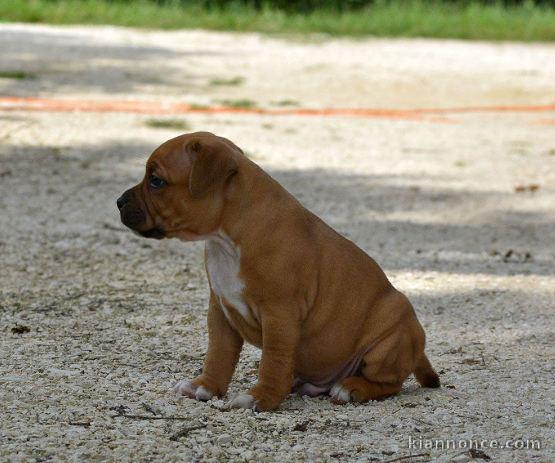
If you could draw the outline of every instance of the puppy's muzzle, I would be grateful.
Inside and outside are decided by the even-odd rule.
[[[136,205],[136,201],[131,190],[127,190],[117,199],[116,203],[120,213],[120,217],[123,224],[132,229],[135,230],[146,222],[146,216],[142,209]]]
[[[137,205],[137,201],[132,190],[132,189],[126,191],[117,199],[116,204],[120,212],[120,218],[123,224],[137,233],[144,237],[158,239],[164,238],[165,235],[162,229],[155,227],[144,230],[147,223],[147,218],[143,209]]]
[[[125,205],[129,202],[129,198],[130,194],[129,191],[126,191],[118,198],[116,202],[118,210],[120,210],[121,211]]]

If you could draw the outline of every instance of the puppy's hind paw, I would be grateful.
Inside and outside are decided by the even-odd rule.
[[[331,389],[329,393],[331,397],[333,402],[340,404],[348,403],[351,399],[351,395],[349,390],[343,387],[341,383],[336,383]]]

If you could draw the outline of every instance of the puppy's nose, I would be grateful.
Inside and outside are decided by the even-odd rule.
[[[127,204],[128,200],[128,195],[126,191],[125,193],[120,196],[117,200],[116,203],[119,210],[120,210]]]

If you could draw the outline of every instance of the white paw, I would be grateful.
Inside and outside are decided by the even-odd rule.
[[[185,396],[189,398],[201,401],[207,401],[211,399],[214,394],[203,386],[196,387],[186,380],[181,380],[174,386],[174,390],[177,394]]]
[[[195,388],[189,381],[185,380],[180,380],[174,387],[174,392],[180,395],[186,396],[190,398],[195,398],[195,392],[196,392]]]
[[[213,393],[207,389],[203,386],[201,386],[197,388],[195,395],[196,400],[202,401],[206,401],[210,400],[213,396]]]
[[[256,405],[254,397],[252,395],[244,393],[237,394],[229,403],[227,407],[232,408],[255,409]]]
[[[342,387],[340,383],[336,383],[331,389],[329,394],[335,401],[343,403],[346,403],[350,401],[350,392]]]

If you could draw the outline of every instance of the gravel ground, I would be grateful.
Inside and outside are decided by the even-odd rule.
[[[152,149],[181,130],[149,127],[149,115],[126,114],[0,112],[0,391],[0,461],[452,461],[555,462],[553,446],[554,399],[555,215],[555,113],[482,112],[449,114],[444,120],[413,121],[364,118],[192,114],[175,118],[192,130],[209,130],[231,138],[321,217],[372,255],[392,279],[412,300],[428,334],[428,355],[442,377],[443,389],[421,390],[411,378],[398,397],[364,405],[334,405],[326,398],[290,397],[277,412],[224,411],[224,401],[201,403],[175,397],[170,391],[177,379],[192,377],[201,367],[206,345],[207,283],[202,264],[202,244],[149,241],[135,237],[120,225],[115,205],[117,195],[141,177],[145,159]],[[201,32],[143,32],[111,28],[61,28],[1,25],[0,30],[0,70],[20,69],[34,74],[30,79],[0,79],[1,95],[113,99],[135,98],[205,104],[225,99],[249,99],[261,106],[293,104],[309,107],[409,107],[555,104],[555,46],[547,45],[496,44],[417,40],[297,41],[250,34],[240,35]],[[542,449],[504,449],[424,448],[426,439],[540,440]],[[255,382],[259,351],[249,347],[244,351],[229,394],[245,390]],[[215,81],[240,76],[239,82],[223,85]]]

